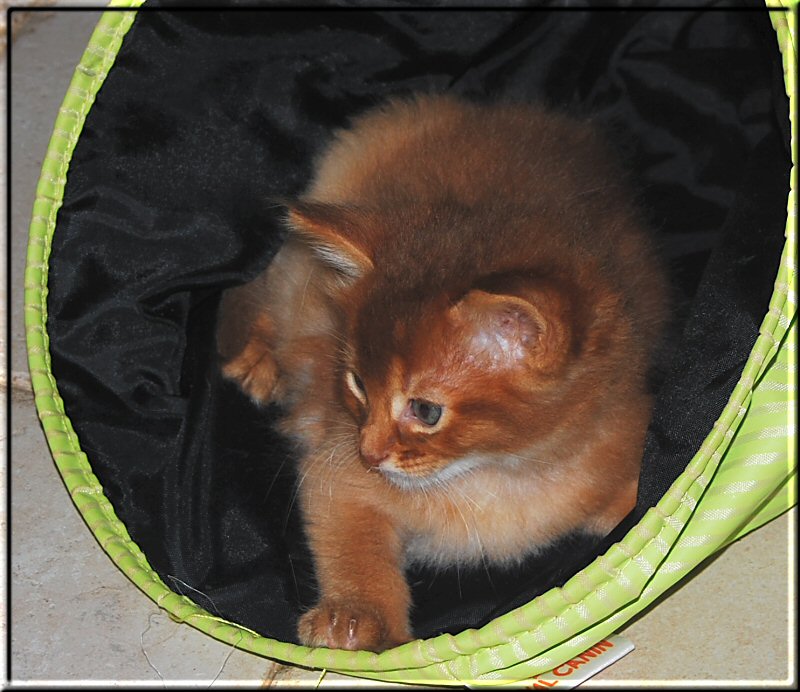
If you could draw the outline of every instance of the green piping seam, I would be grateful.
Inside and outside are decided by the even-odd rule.
[[[143,0],[114,0],[103,14],[78,65],[58,115],[42,169],[32,215],[25,280],[25,316],[30,370],[37,409],[57,466],[73,500],[101,547],[133,582],[171,616],[237,648],[290,663],[386,681],[456,685],[522,681],[565,662],[618,629],[714,552],[795,505],[796,458],[794,450],[796,399],[795,373],[797,348],[795,251],[797,159],[795,109],[796,26],[783,11],[770,13],[784,61],[786,86],[790,102],[792,166],[785,245],[771,301],[756,343],[725,409],[683,474],[624,539],[567,582],[481,628],[414,642],[380,654],[313,649],[271,639],[206,612],[191,600],[170,590],[152,569],[107,500],[65,412],[51,368],[47,330],[48,261],[70,160],[88,113]],[[768,7],[796,9],[796,0],[767,0]]]

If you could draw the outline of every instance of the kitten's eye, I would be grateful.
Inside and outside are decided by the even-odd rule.
[[[366,404],[366,391],[362,380],[354,371],[348,370],[346,374],[346,382],[349,388],[356,398],[364,404]]]
[[[351,370],[350,374],[352,378],[354,386],[362,393],[365,393],[365,387],[359,375],[352,371]]]
[[[426,425],[433,426],[440,420],[442,412],[442,406],[424,400],[412,399],[411,404],[412,411],[419,420]]]

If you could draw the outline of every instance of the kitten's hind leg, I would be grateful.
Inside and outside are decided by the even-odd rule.
[[[265,309],[258,304],[260,281],[228,290],[223,296],[217,330],[217,347],[223,361],[222,370],[224,376],[236,382],[245,393],[258,403],[266,403],[275,398],[279,369],[273,355],[274,329],[273,321]]]
[[[273,357],[266,329],[257,321],[251,330],[250,337],[242,351],[223,365],[222,369],[224,376],[236,382],[245,393],[258,403],[267,403],[272,399],[278,378],[278,367]],[[268,322],[268,318],[263,315],[263,320]]]

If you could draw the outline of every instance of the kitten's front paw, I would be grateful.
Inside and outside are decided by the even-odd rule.
[[[367,650],[377,652],[408,642],[412,638],[404,625],[392,627],[377,610],[367,605],[333,601],[325,601],[301,617],[298,628],[299,637],[306,646],[353,650]]]
[[[270,399],[278,379],[278,368],[268,348],[264,343],[257,340],[251,340],[240,354],[227,362],[222,368],[224,376],[236,382],[244,392],[257,402],[266,404]]]

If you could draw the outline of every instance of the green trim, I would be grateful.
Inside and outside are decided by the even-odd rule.
[[[88,113],[143,0],[113,0],[110,7],[133,10],[104,12],[78,65],[58,116],[42,169],[33,210],[25,278],[25,313],[30,370],[38,412],[57,466],[73,500],[101,546],[124,573],[157,604],[178,619],[226,643],[257,654],[295,664],[390,681],[477,685],[524,679],[553,668],[622,627],[633,616],[661,596],[711,554],[796,504],[796,464],[795,441],[797,324],[796,246],[797,124],[794,120],[796,47],[793,22],[785,12],[770,13],[783,58],[792,122],[792,167],[785,246],[768,313],[742,375],[721,416],[683,474],[625,538],[566,583],[480,629],[416,641],[381,654],[311,649],[268,638],[212,615],[168,588],[153,570],[107,500],[65,412],[51,368],[47,330],[48,260],[71,157]],[[767,5],[796,8],[797,0],[769,0]]]

